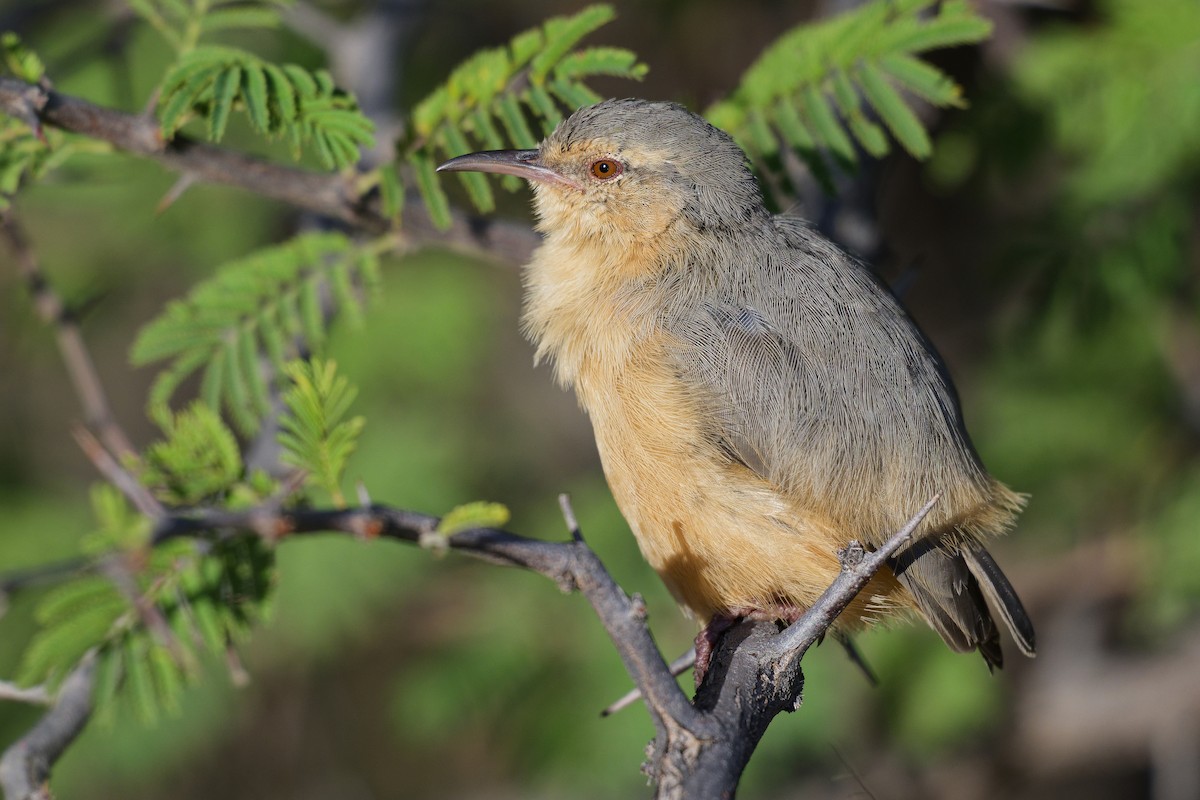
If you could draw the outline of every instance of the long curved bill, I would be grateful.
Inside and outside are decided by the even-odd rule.
[[[508,175],[512,175],[532,181],[562,185],[577,189],[582,188],[575,181],[542,164],[539,159],[539,151],[535,149],[529,150],[502,150],[482,151],[463,155],[450,159],[437,167],[438,172],[460,172],[469,171]]]

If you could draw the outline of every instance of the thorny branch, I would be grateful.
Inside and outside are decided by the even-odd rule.
[[[364,539],[391,539],[426,547],[437,537],[441,546],[494,563],[528,569],[552,579],[563,591],[579,591],[589,600],[645,701],[657,732],[647,770],[662,798],[729,797],[760,738],[776,714],[797,708],[803,684],[799,660],[866,583],[881,564],[909,541],[913,531],[937,500],[933,499],[879,550],[867,553],[852,545],[841,575],[804,618],[780,634],[770,625],[744,623],[728,633],[693,704],[684,696],[645,623],[645,611],[639,597],[626,595],[582,538],[567,500],[561,501],[573,536],[568,542],[544,541],[493,528],[470,529],[444,537],[437,533],[438,516],[377,504],[349,509],[285,509],[273,504],[238,510],[200,508],[160,513],[150,538],[150,547],[181,537],[220,539],[250,534],[272,543],[298,535],[338,532]],[[23,763],[22,767],[5,775],[48,775],[49,767],[68,743],[46,733],[37,739],[32,733],[5,754],[5,764]],[[91,675],[76,675],[65,686],[54,709],[38,726],[73,738],[79,728],[64,721],[73,712],[78,726],[84,725],[91,706],[68,700],[71,689]],[[1,783],[9,798],[23,798],[22,785],[7,778]],[[10,588],[0,578],[0,593]],[[44,722],[56,714],[54,726]]]
[[[854,541],[841,553],[843,571],[802,618],[780,633],[773,623],[743,622],[725,634],[694,700],[695,722],[685,730],[681,725],[664,738],[661,734],[651,745],[649,764],[658,787],[657,798],[733,798],[742,772],[771,721],[780,713],[798,709],[805,681],[799,663],[809,648],[823,637],[828,628],[889,557],[903,548],[939,498],[935,496],[879,548],[869,553]]]

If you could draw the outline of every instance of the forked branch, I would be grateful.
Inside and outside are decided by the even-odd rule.
[[[299,535],[334,532],[365,539],[386,538],[430,548],[431,542],[494,563],[526,568],[552,579],[563,591],[579,591],[589,600],[647,705],[657,733],[646,768],[661,798],[731,797],[744,768],[769,723],[779,713],[797,708],[804,684],[799,661],[885,561],[911,540],[912,533],[937,500],[933,499],[879,549],[868,553],[854,543],[842,553],[843,572],[802,619],[781,633],[772,624],[744,622],[727,633],[694,702],[689,702],[666,664],[645,622],[645,610],[639,597],[626,595],[583,539],[565,496],[561,502],[572,535],[569,541],[544,541],[493,528],[468,529],[445,537],[438,533],[439,517],[384,505],[345,509],[285,509],[273,504],[240,510],[197,509],[172,511],[159,516],[149,546],[182,537],[214,539],[253,535],[274,543]],[[77,695],[90,697],[90,656],[64,685],[55,706],[30,734],[4,753],[0,782],[9,798],[36,797],[53,763],[86,722],[92,707]]]

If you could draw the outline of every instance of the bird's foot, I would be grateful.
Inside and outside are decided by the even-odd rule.
[[[779,603],[766,608],[737,608],[724,613],[714,614],[708,623],[695,638],[695,664],[693,669],[696,689],[700,687],[709,668],[712,656],[722,636],[731,628],[743,620],[748,619],[756,621],[772,621],[790,625],[802,617],[806,610],[793,604]]]
[[[695,663],[693,669],[695,687],[699,689],[707,673],[713,653],[722,635],[741,620],[741,616],[714,614],[707,624],[697,635],[695,639]]]

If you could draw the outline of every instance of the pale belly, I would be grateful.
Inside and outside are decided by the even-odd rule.
[[[854,538],[825,520],[809,498],[788,498],[742,464],[731,460],[703,433],[701,416],[660,360],[628,365],[607,380],[583,375],[577,389],[591,417],[605,473],[616,500],[635,535],[642,552],[680,604],[703,621],[715,614],[742,614],[750,610],[808,608],[840,573],[838,550]],[[897,601],[895,581],[890,574],[876,578],[841,618],[844,624],[874,618]]]

